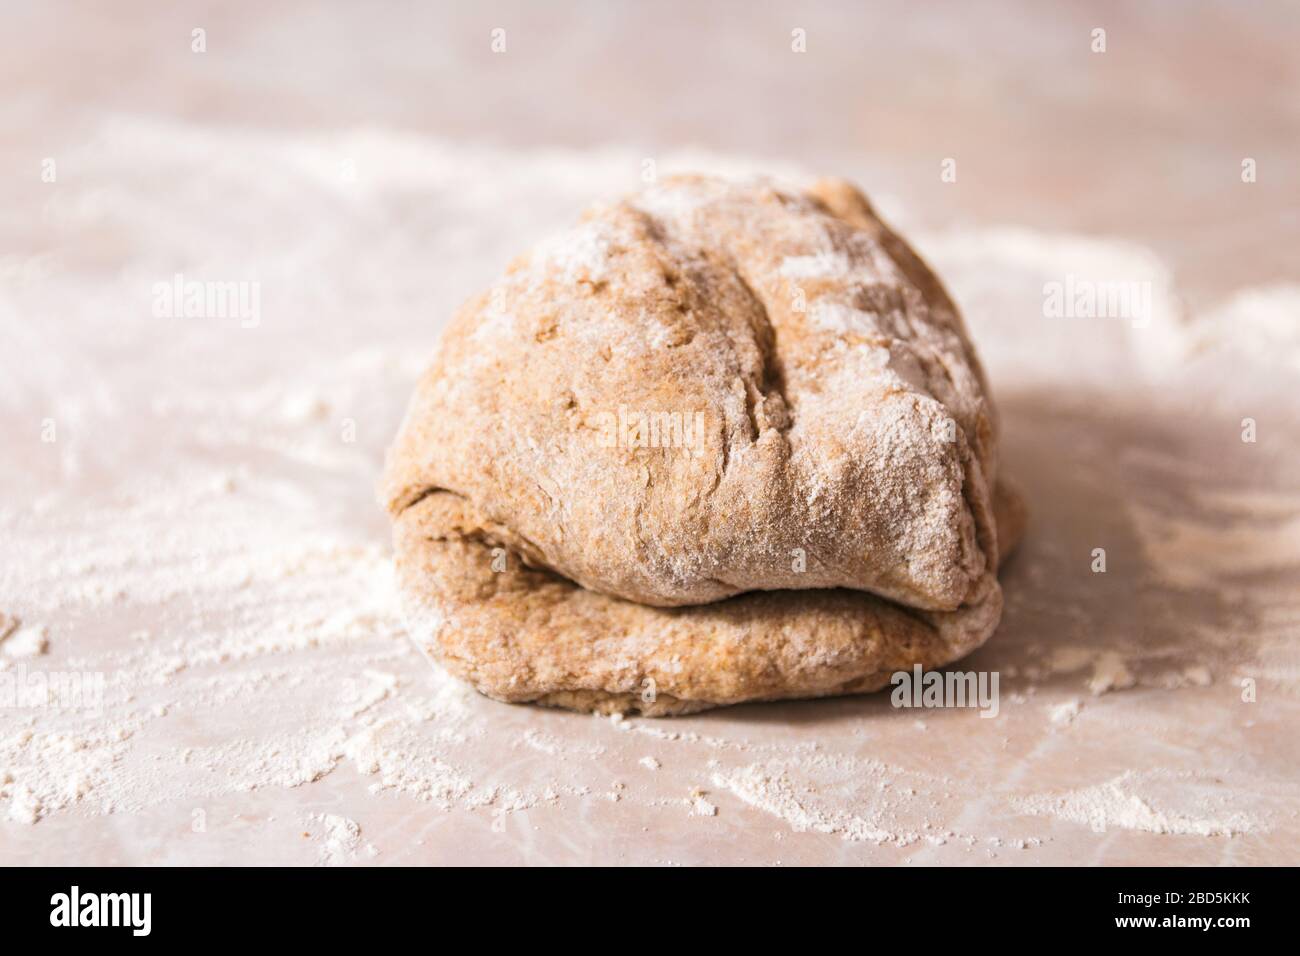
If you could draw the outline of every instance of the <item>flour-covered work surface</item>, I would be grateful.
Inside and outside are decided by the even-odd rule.
[[[922,189],[875,190],[872,163],[844,169],[941,278],[968,322],[1000,410],[1002,468],[1024,493],[1031,522],[1021,546],[999,573],[1005,605],[997,633],[953,668],[998,679],[983,707],[894,707],[889,692],[827,700],[745,705],[674,718],[595,716],[492,701],[432,667],[404,633],[387,520],[375,494],[385,450],[447,317],[523,249],[571,223],[576,209],[643,188],[647,148],[638,143],[557,149],[364,122],[279,127],[108,105],[47,137],[58,88],[16,96],[6,110],[19,130],[0,158],[0,863],[242,863],[989,864],[1294,863],[1300,843],[1300,484],[1300,275],[1268,270],[1277,240],[1295,237],[1296,187],[1259,184],[1279,211],[1234,231],[1154,242],[1140,213],[1108,230],[1054,228],[980,202],[946,213],[936,155]],[[802,166],[733,150],[655,149],[653,172],[806,179]],[[1249,189],[1226,150],[1223,190]]]

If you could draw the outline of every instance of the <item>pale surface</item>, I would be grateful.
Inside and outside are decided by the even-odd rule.
[[[115,8],[4,13],[0,54],[0,452],[0,611],[23,622],[0,646],[0,676],[90,671],[105,678],[103,712],[0,707],[0,862],[1194,863],[1297,862],[1300,575],[1300,327],[1297,23],[1289,5],[1052,17],[1029,6],[923,23],[887,7],[787,13],[777,4],[742,17],[657,9],[642,22],[618,21],[597,7],[552,21],[491,4],[455,14],[295,9],[136,14]],[[619,721],[491,703],[432,673],[403,637],[393,606],[386,519],[372,499],[381,456],[444,316],[525,248],[590,202],[636,189],[648,157],[658,170],[819,170],[852,177],[945,280],[968,319],[1002,411],[1004,466],[1026,489],[1033,521],[1023,549],[1002,574],[1008,604],[1000,632],[962,667],[1001,672],[1001,712],[892,710],[887,696],[747,707],[680,719]],[[260,280],[260,320],[155,318],[152,287],[181,272],[188,280]],[[1150,321],[1044,318],[1045,282],[1150,282]],[[1089,53],[1089,30],[1107,27],[1108,53]],[[192,27],[207,28],[208,53],[190,53]],[[507,27],[508,53],[489,52],[494,26]],[[808,30],[808,54],[790,53],[792,28]],[[1258,182],[1241,183],[1242,158],[1258,160]],[[939,181],[944,158],[957,158],[957,183]],[[1258,441],[1242,443],[1242,418],[1255,419]],[[1092,573],[1093,549],[1106,549],[1106,574]],[[40,181],[44,158],[56,160],[57,182]]]

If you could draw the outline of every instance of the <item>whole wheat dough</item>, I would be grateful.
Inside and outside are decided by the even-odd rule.
[[[624,202],[591,210],[578,226],[514,262],[496,287],[463,307],[445,333],[439,355],[419,384],[388,461],[380,493],[395,521],[396,562],[412,634],[433,657],[491,697],[588,709],[676,714],[745,700],[819,696],[876,689],[897,669],[947,664],[985,641],[1002,611],[996,564],[1023,528],[1023,508],[996,480],[996,420],[984,377],[954,305],[921,260],[876,218],[864,198],[847,183],[826,180],[801,193],[762,183],[679,176]]]

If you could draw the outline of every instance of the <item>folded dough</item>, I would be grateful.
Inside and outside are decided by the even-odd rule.
[[[1024,528],[1023,507],[996,479],[996,422],[986,382],[956,309],[922,261],[875,217],[864,197],[844,182],[823,180],[801,194],[761,183],[678,176],[622,203],[592,210],[577,227],[515,261],[495,289],[467,304],[447,328],[439,355],[419,384],[390,456],[380,493],[394,519],[398,571],[413,637],[429,654],[489,696],[590,710],[680,713],[747,700],[818,696],[876,689],[896,670],[949,663],[985,641],[1001,617],[996,562]]]

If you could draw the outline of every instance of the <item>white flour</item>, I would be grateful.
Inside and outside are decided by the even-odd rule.
[[[1230,813],[1222,817],[1215,816],[1201,793],[1196,793],[1192,801],[1203,804],[1202,813],[1195,815],[1157,808],[1132,788],[1143,783],[1136,774],[1127,773],[1105,783],[1057,795],[1040,795],[1016,801],[1017,807],[1023,812],[1039,816],[1051,816],[1074,823],[1086,824],[1096,832],[1105,832],[1110,829],[1140,830],[1152,833],[1226,837],[1249,831],[1255,824],[1243,815]],[[1190,785],[1183,784],[1184,789],[1193,789]]]
[[[47,631],[43,626],[31,625],[23,626],[14,620],[12,629],[6,634],[0,636],[0,654],[12,659],[37,657],[45,652],[48,646]]]
[[[336,814],[309,814],[304,819],[304,824],[308,829],[304,836],[315,839],[319,844],[317,866],[342,866],[362,858],[372,859],[380,852],[370,844],[362,845],[361,828],[355,821]]]
[[[796,832],[812,831],[840,835],[847,840],[866,840],[877,843],[896,842],[904,846],[917,838],[914,834],[896,835],[875,825],[846,809],[821,807],[814,791],[799,793],[784,771],[769,773],[755,764],[730,774],[718,773],[713,776],[713,783],[730,791],[743,802],[780,819]]]

